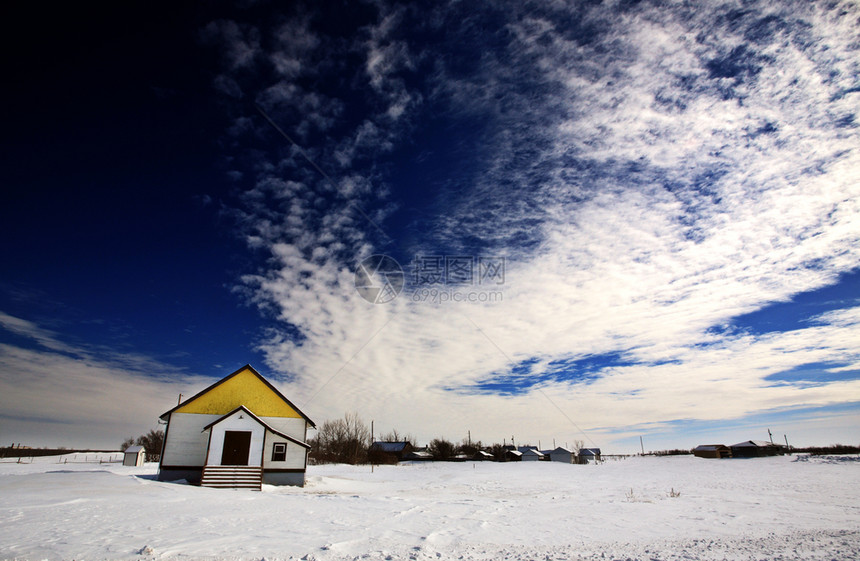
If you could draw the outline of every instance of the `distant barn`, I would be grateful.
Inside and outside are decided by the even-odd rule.
[[[732,458],[763,457],[781,455],[785,453],[785,447],[780,445],[765,441],[750,440],[735,444],[730,446]]]
[[[709,444],[705,445],[700,445],[692,450],[694,456],[704,458],[730,458],[732,455],[731,449],[727,446],[722,444]]]
[[[413,449],[412,443],[405,441],[400,442],[382,441],[374,441],[370,447],[370,451],[384,454],[397,461],[402,461]]]

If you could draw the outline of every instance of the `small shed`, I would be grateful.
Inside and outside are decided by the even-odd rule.
[[[135,445],[127,448],[124,452],[123,466],[143,466],[145,459],[145,450],[143,446]]]
[[[479,450],[472,459],[478,461],[494,461],[494,456],[490,453],[483,450]]]
[[[563,447],[559,447],[549,453],[550,460],[554,462],[570,463],[574,463],[575,456],[573,452]]]
[[[584,448],[579,451],[579,463],[584,464],[592,463],[596,463],[601,461],[601,450],[598,448]]]
[[[727,446],[722,444],[711,444],[707,445],[700,445],[692,450],[694,456],[704,458],[730,458],[732,455],[731,449]]]

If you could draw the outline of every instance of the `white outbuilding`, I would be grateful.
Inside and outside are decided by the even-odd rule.
[[[584,448],[579,451],[579,464],[599,463],[601,460],[601,450],[598,448]]]
[[[570,450],[566,448],[562,447],[558,447],[549,453],[550,460],[554,462],[571,463],[575,463],[575,459],[576,455]]]
[[[123,466],[143,466],[145,459],[145,450],[143,446],[135,445],[127,448],[124,452]]]

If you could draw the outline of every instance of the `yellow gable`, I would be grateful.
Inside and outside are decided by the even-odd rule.
[[[279,396],[250,369],[246,368],[178,408],[173,412],[180,413],[224,415],[243,405],[256,415],[262,417],[286,417],[301,418],[302,416]]]

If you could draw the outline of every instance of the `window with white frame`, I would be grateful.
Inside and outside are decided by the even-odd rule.
[[[286,443],[275,443],[273,449],[272,457],[272,461],[285,461],[286,457]]]

